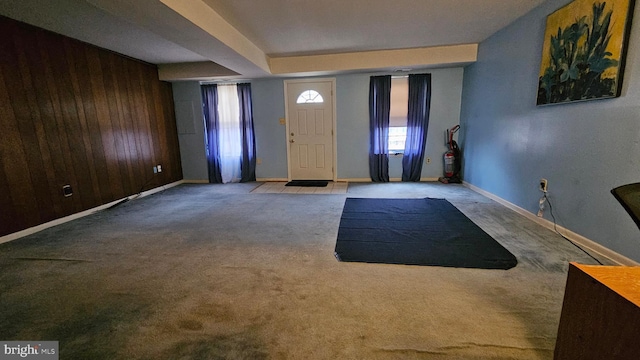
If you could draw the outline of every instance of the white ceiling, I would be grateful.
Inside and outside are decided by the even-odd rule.
[[[281,56],[307,54],[320,54],[388,49],[414,48],[458,44],[479,43],[544,1],[542,0],[379,0],[271,0],[267,1],[245,0],[202,0],[270,56]]]
[[[321,74],[363,70],[392,70],[398,68],[421,68],[463,65],[475,61],[476,45],[546,0],[259,0],[0,0],[0,14],[22,21],[151,63],[160,64],[160,76],[168,80],[184,79],[251,78],[279,75]]]

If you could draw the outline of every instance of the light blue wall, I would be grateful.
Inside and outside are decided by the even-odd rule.
[[[256,178],[279,179],[287,179],[287,159],[286,155],[287,147],[286,126],[279,123],[279,119],[285,117],[284,94],[283,79],[269,79],[265,80],[252,81],[252,97],[254,116],[254,127],[256,139],[256,145],[257,157],[261,159],[262,163],[256,167]]]
[[[336,118],[337,162],[338,179],[369,179],[368,156],[369,127],[368,106],[369,79],[372,74],[361,73],[336,76]],[[262,164],[257,167],[257,178],[287,178],[286,139],[285,126],[278,123],[278,119],[285,116],[283,79],[269,79],[252,81],[254,113],[258,157],[262,158]],[[463,68],[435,69],[429,71],[432,75],[432,104],[426,157],[431,157],[431,163],[423,166],[422,179],[442,177],[443,170],[442,157],[446,149],[444,142],[444,134],[445,130],[458,124],[459,120],[463,75]],[[402,169],[400,156],[393,156],[390,160],[390,178],[401,178]]]
[[[368,151],[369,133],[368,103],[369,75],[355,74],[353,75],[343,75],[336,78],[337,104],[337,123],[336,136],[338,152],[338,162],[337,166],[339,179],[364,179],[369,178]]]
[[[199,180],[208,180],[208,175],[205,151],[204,138],[204,126],[200,90],[200,86],[198,82],[174,82],[172,85],[176,116],[176,120],[178,131],[178,135],[184,180],[188,181]]]
[[[348,179],[369,179],[368,157],[369,125],[368,105],[369,79],[372,74],[352,74],[337,76],[337,104],[338,122],[337,127],[338,157],[338,172],[339,178]],[[434,179],[443,176],[443,155],[447,148],[445,144],[445,130],[459,124],[463,76],[463,68],[451,68],[449,69],[433,69],[422,71],[432,73],[432,92],[429,131],[427,138],[427,148],[425,158],[431,158],[431,163],[423,165],[422,174],[422,179]],[[389,164],[389,174],[391,178],[401,179],[402,171],[402,156],[391,156]]]
[[[336,118],[337,159],[338,179],[369,179],[368,158],[369,125],[368,108],[369,79],[372,74],[336,75]],[[256,136],[257,157],[261,159],[261,164],[257,165],[256,172],[257,178],[276,179],[287,179],[286,138],[285,125],[279,124],[279,119],[285,117],[283,79],[263,79],[252,81],[254,124]],[[442,157],[446,150],[444,131],[459,123],[463,77],[463,68],[435,69],[428,71],[432,76],[432,101],[426,157],[432,158],[431,164],[423,164],[422,179],[442,177],[443,168]],[[196,128],[196,134],[180,134],[180,140],[183,168],[186,180],[207,180],[207,175],[203,144],[204,130],[201,125]],[[177,82],[173,84],[174,98],[178,101],[190,101],[196,103],[200,101],[199,82]],[[400,178],[402,172],[400,156],[390,158],[390,178]],[[177,111],[176,116],[178,125],[190,121],[190,117]],[[195,121],[202,124],[202,116],[200,112]]]
[[[558,224],[640,262],[640,231],[610,193],[611,188],[640,180],[640,28],[637,23],[632,30],[621,98],[540,107],[536,107],[538,76],[546,16],[570,1],[550,0],[480,44],[478,61],[465,69],[461,119],[461,144],[464,162],[464,180],[534,213],[538,211],[538,201],[541,195],[537,185],[541,177],[549,180],[549,195]],[[640,20],[640,6],[636,6],[634,17]],[[544,217],[551,220],[548,209]]]

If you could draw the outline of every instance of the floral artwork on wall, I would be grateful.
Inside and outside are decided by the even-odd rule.
[[[539,77],[537,104],[542,105],[616,97],[620,95],[627,46],[635,0],[575,0],[548,16],[546,26]]]

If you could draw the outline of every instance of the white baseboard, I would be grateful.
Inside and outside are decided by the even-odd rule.
[[[336,181],[343,182],[364,183],[370,183],[373,181],[369,178],[341,178]]]
[[[337,180],[337,181],[342,182],[365,183],[370,183],[372,182],[371,178],[342,178]],[[420,182],[434,182],[438,181],[438,178],[421,178]],[[400,182],[403,180],[400,178],[391,178],[390,177],[389,182]]]
[[[639,263],[616,252],[598,243],[559,225],[555,225],[557,230],[566,237],[577,244],[593,253],[597,254],[610,260],[617,264],[627,266],[639,266]],[[467,182],[463,182],[463,185],[497,202],[536,223],[550,230],[554,231],[554,223],[548,220],[541,218],[530,212],[510,202]]]
[[[186,184],[208,184],[209,182],[209,180],[196,179],[186,180],[186,179],[181,181]]]
[[[287,182],[290,181],[286,178],[257,178],[256,181],[259,182]]]
[[[74,220],[87,216],[110,207],[126,199],[131,200],[151,195],[156,193],[181,184],[184,183],[184,179],[179,181],[168,184],[134,195],[128,196],[128,197],[113,201],[103,205],[96,207],[58,219],[26,229],[0,237],[0,244],[33,234],[51,227],[55,226]]]

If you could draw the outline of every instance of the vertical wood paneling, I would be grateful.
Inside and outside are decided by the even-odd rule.
[[[43,79],[46,85],[41,87],[46,90],[47,99],[38,102],[50,102],[50,107],[51,113],[49,126],[52,130],[48,133],[57,133],[57,138],[50,138],[49,143],[53,143],[57,144],[53,158],[53,162],[57,173],[63,172],[68,174],[72,183],[77,183],[76,176],[76,170],[72,160],[72,153],[69,145],[68,130],[65,123],[65,119],[71,123],[74,119],[70,116],[64,117],[61,102],[62,87],[58,91],[58,82],[64,85],[64,74],[58,74],[57,79],[54,70],[57,64],[63,60],[50,53],[51,48],[57,48],[62,45],[59,38],[51,39],[47,39],[42,32],[38,32],[37,35],[40,56],[42,60],[43,68]],[[82,201],[80,193],[80,201],[62,201],[63,213],[76,212],[81,210]],[[54,194],[58,192],[64,184],[58,182],[53,184]]]
[[[14,110],[10,103],[9,91],[5,85],[3,72],[0,67],[0,125],[2,129],[2,141],[0,141],[0,162],[2,174],[0,184],[0,192],[7,195],[0,198],[3,209],[0,213],[0,219],[2,223],[13,224],[18,228],[27,227],[27,219],[39,211],[31,181],[20,181],[24,179],[29,179],[30,175],[23,143],[17,123]],[[0,55],[4,64],[6,48],[2,47],[0,42]],[[10,211],[5,211],[9,206],[13,206]],[[9,184],[16,184],[13,188]]]
[[[0,236],[8,234],[81,211],[149,189],[182,179],[171,86],[158,80],[156,67],[56,34],[0,16],[0,105],[0,124],[2,139],[0,154]],[[65,198],[61,192],[64,184],[72,185],[75,195]],[[154,175],[152,167],[162,164],[163,173]]]
[[[49,156],[47,149],[42,147],[43,135],[40,124],[40,116],[34,94],[29,92],[31,80],[31,72],[27,65],[26,56],[20,44],[27,40],[20,28],[11,27],[9,33],[2,40],[10,42],[10,47],[6,50],[10,53],[5,54],[8,60],[8,65],[14,64],[14,68],[3,66],[4,80],[10,96],[10,102],[14,110],[15,117],[24,152],[26,156],[26,163],[29,175],[19,179],[14,179],[9,183],[10,187],[18,181],[29,181],[37,203],[35,212],[30,215],[40,223],[50,219],[50,214],[54,211],[47,182],[47,172],[45,168],[45,163]],[[23,204],[14,204],[19,207]],[[48,211],[45,209],[53,209]]]
[[[82,93],[77,69],[76,60],[72,55],[74,52],[74,47],[80,44],[67,38],[63,38],[64,50],[63,56],[66,60],[67,64],[67,69],[61,68],[61,72],[68,73],[71,87],[60,84],[65,91],[70,91],[69,96],[66,101],[72,113],[74,107],[77,118],[77,132],[73,137],[75,146],[78,151],[83,151],[81,156],[75,159],[77,164],[85,164],[89,177],[83,177],[78,173],[78,185],[83,192],[84,208],[90,208],[96,204],[100,204],[101,194],[98,178],[97,168],[94,161],[92,143],[90,134],[87,123],[86,114],[81,94]],[[91,190],[87,189],[91,185]]]
[[[89,154],[93,159],[94,167],[96,172],[98,193],[97,204],[100,204],[108,202],[115,197],[110,186],[109,176],[103,144],[102,134],[98,118],[96,107],[96,99],[91,81],[92,75],[89,69],[89,64],[85,51],[87,47],[83,44],[75,42],[71,42],[71,53],[67,55],[75,60],[75,68],[71,71],[75,71],[78,81],[78,86],[77,90],[83,108],[85,129],[88,135],[91,146],[91,153]]]
[[[131,161],[132,157],[130,147],[128,132],[125,120],[125,110],[121,96],[123,92],[120,86],[120,79],[122,76],[122,71],[117,71],[107,72],[108,81],[112,87],[106,92],[111,95],[112,104],[110,107],[116,116],[112,116],[112,120],[117,128],[118,138],[120,143],[119,150],[119,156],[122,160],[121,165],[121,173],[123,176],[123,184],[125,191],[129,193],[135,190],[133,169]],[[112,69],[120,69],[118,60],[119,58],[116,54],[109,53],[108,62],[108,67]]]
[[[90,166],[86,166],[88,159],[83,137],[78,110],[75,103],[74,89],[68,62],[66,58],[64,38],[56,38],[54,42],[41,35],[39,43],[45,61],[48,65],[47,82],[56,112],[56,120],[59,130],[61,144],[66,168],[69,169],[70,183],[75,185],[77,200],[66,199],[65,204],[72,204],[74,213],[92,206],[95,193],[91,182]],[[58,187],[65,185],[58,183]]]

